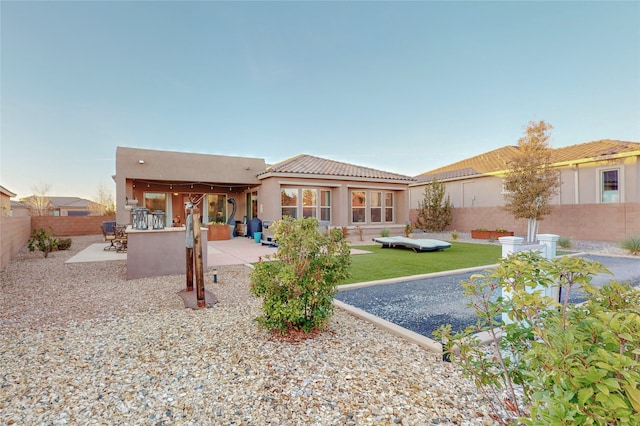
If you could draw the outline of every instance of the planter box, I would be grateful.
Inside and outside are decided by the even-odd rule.
[[[471,237],[474,239],[493,239],[497,240],[500,237],[509,236],[513,236],[515,232],[506,231],[502,232],[491,230],[482,231],[478,230],[471,230]]]
[[[207,237],[208,241],[225,240],[230,240],[230,233],[229,226],[225,224],[223,225],[214,225],[210,224],[208,225],[202,225],[208,227]]]

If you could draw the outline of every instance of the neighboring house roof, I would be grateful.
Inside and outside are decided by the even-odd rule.
[[[48,197],[50,202],[54,208],[87,208],[91,202],[91,201],[77,197]]]
[[[0,185],[0,194],[2,194],[8,196],[9,198],[17,196],[16,195],[16,194],[12,192]]]
[[[12,209],[16,209],[21,208],[27,209],[28,207],[23,203],[16,201],[11,200],[10,203]]]
[[[569,162],[578,160],[589,159],[600,159],[603,157],[609,157],[614,155],[627,153],[640,152],[640,143],[636,142],[629,142],[613,140],[602,140],[591,142],[553,149],[553,159],[555,163]]]
[[[414,178],[408,176],[355,165],[326,159],[305,154],[301,154],[270,166],[258,177],[270,174],[288,174],[322,176],[349,177],[353,178],[404,181],[414,181]]]
[[[79,197],[66,197],[46,196],[49,202],[52,209],[66,208],[85,209],[89,207],[93,202]],[[33,195],[20,200],[25,201],[34,198]]]
[[[416,181],[421,182],[432,181],[433,179],[444,180],[479,175],[505,169],[507,164],[518,150],[517,146],[504,146],[504,147],[485,153],[433,170],[426,172],[416,176]]]
[[[519,150],[518,146],[507,146],[433,170],[421,174],[415,177],[418,183],[423,183],[435,179],[446,180],[480,175],[502,171],[509,168],[508,163]],[[554,164],[565,164],[583,161],[596,161],[600,159],[607,159],[613,156],[640,155],[640,143],[612,140],[602,140],[553,149],[552,157]]]

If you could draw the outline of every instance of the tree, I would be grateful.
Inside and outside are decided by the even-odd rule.
[[[542,120],[538,122],[529,122],[524,135],[518,141],[519,152],[512,159],[509,164],[510,168],[504,178],[505,198],[506,204],[504,208],[518,219],[523,218],[528,220],[527,241],[534,242],[537,230],[538,221],[543,219],[543,217],[551,213],[552,207],[549,203],[551,198],[557,193],[560,184],[559,171],[553,168],[551,159],[552,153],[548,143],[552,126]]]
[[[33,192],[31,196],[21,200],[25,204],[26,204],[30,211],[32,216],[43,216],[47,215],[51,208],[51,206],[48,194],[50,189],[50,184],[43,184],[37,185],[33,185],[31,188]]]
[[[92,204],[90,204],[89,209],[93,212],[99,215],[111,215],[115,214],[115,204],[113,199],[112,192],[108,189],[104,183],[100,183],[97,189],[97,192]]]
[[[425,187],[423,200],[419,202],[417,225],[420,229],[427,231],[432,231],[439,232],[444,230],[452,221],[452,207],[449,195],[445,195],[445,185],[435,178],[429,183]]]

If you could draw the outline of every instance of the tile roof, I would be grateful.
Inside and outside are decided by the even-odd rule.
[[[46,196],[52,208],[61,208],[65,207],[70,208],[87,208],[92,202],[89,200],[78,197],[72,197],[50,196]],[[26,201],[34,197],[36,197],[33,195],[23,198],[19,201]]]
[[[636,142],[629,142],[613,140],[601,140],[554,149],[553,157],[555,162],[560,162],[573,161],[582,159],[595,158],[623,153],[627,152],[640,151],[640,143]]]
[[[482,174],[505,169],[508,161],[518,152],[518,148],[514,146],[504,146],[504,147],[463,160],[416,176],[418,182],[432,181],[434,177],[439,180],[453,179],[467,176],[482,175]]]
[[[267,169],[262,175],[270,173],[287,174],[301,174],[319,176],[351,177],[368,179],[414,181],[414,178],[408,176],[355,165],[326,159],[305,154],[301,154],[270,166]]]
[[[434,178],[440,180],[453,179],[484,174],[508,169],[507,163],[518,151],[518,146],[505,146],[498,149],[436,169],[417,175],[416,179],[419,183],[430,181]],[[553,149],[553,163],[561,163],[589,159],[595,159],[623,153],[640,152],[640,143],[612,140],[602,140]]]

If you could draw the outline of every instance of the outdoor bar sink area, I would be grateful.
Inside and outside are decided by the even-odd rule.
[[[148,213],[147,209],[135,209],[132,213],[132,225],[127,226],[126,232],[127,236],[127,279],[133,279],[169,275],[186,274],[186,227],[164,227],[164,217],[155,212],[152,218]],[[207,227],[201,227],[200,232],[203,268],[207,269]],[[148,227],[151,221],[152,226]]]

